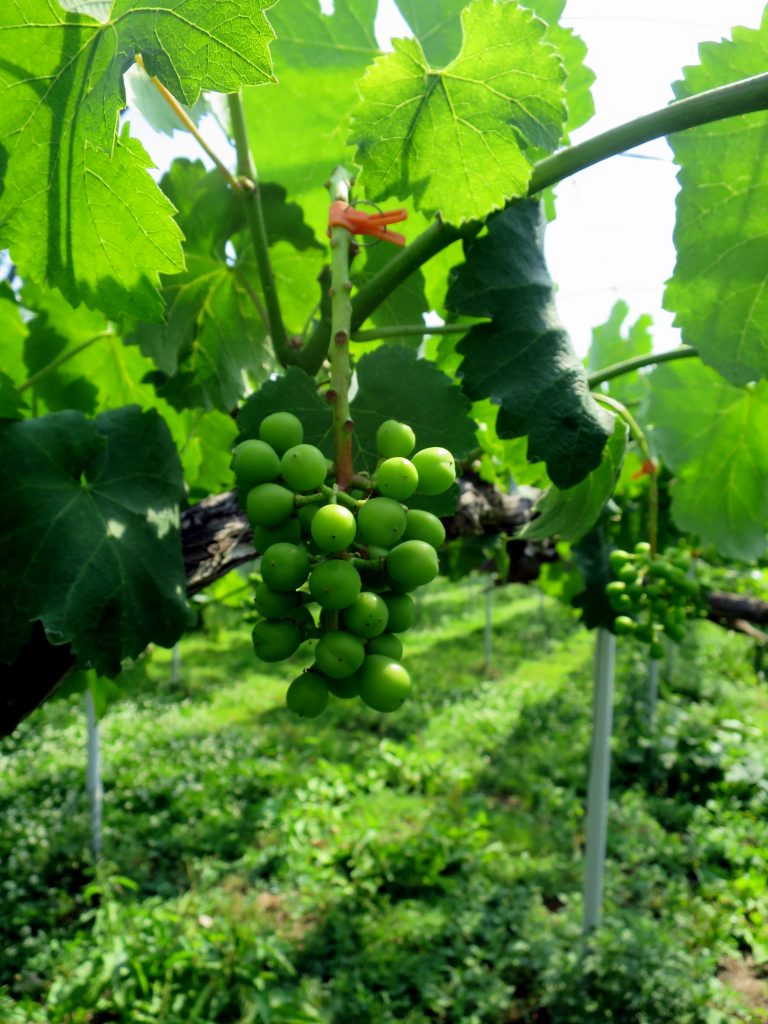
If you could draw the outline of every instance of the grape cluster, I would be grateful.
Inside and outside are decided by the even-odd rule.
[[[700,610],[700,584],[688,574],[692,561],[690,554],[677,548],[670,548],[660,555],[653,555],[650,543],[642,542],[635,546],[633,553],[618,549],[611,551],[610,566],[616,579],[606,585],[606,592],[611,605],[618,614],[614,621],[614,630],[617,635],[631,635],[649,646],[650,658],[658,659],[664,656],[663,635],[679,643],[685,636],[683,625],[688,618],[697,615]]]
[[[254,547],[261,552],[261,580],[255,589],[254,604],[261,617],[252,630],[253,649],[262,661],[275,662],[291,657],[305,640],[316,640],[313,665],[290,683],[286,697],[287,706],[298,715],[315,718],[326,708],[330,694],[342,699],[360,698],[369,708],[391,713],[403,703],[412,689],[409,674],[400,662],[404,647],[398,635],[412,627],[415,605],[410,593],[438,575],[437,547],[446,539],[441,520],[427,511],[407,508],[401,503],[417,492],[431,496],[448,490],[457,474],[452,453],[439,446],[415,452],[415,434],[409,426],[390,419],[377,430],[378,467],[365,489],[340,490],[333,480],[333,467],[317,447],[303,443],[304,430],[299,419],[288,411],[269,414],[259,426],[259,439],[243,441],[235,450],[232,464],[239,494],[253,529]]]

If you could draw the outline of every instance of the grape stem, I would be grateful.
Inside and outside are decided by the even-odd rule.
[[[354,557],[349,559],[349,563],[357,569],[369,569],[379,571],[383,571],[385,566],[385,558],[366,558]]]
[[[607,395],[597,392],[593,396],[596,400],[610,409],[626,423],[633,438],[637,443],[646,464],[654,466],[653,471],[648,473],[649,480],[648,503],[648,541],[651,547],[651,555],[655,554],[657,550],[658,536],[658,505],[659,505],[657,468],[646,437],[642,429],[627,408],[621,403]]]
[[[594,388],[605,382],[614,378],[637,370],[645,367],[665,362],[699,356],[699,350],[693,346],[679,346],[681,347],[664,352],[654,353],[625,360],[607,367],[588,376],[588,383],[590,388]]]
[[[295,507],[300,508],[309,505],[323,503],[325,500],[325,493],[315,493],[306,495],[296,494],[294,497],[294,503]]]
[[[346,490],[354,474],[352,455],[352,437],[354,426],[350,412],[349,395],[352,373],[350,357],[350,346],[352,307],[351,291],[352,285],[349,274],[351,234],[344,226],[334,226],[331,230],[331,319],[328,352],[331,380],[328,395],[332,395],[333,425],[332,429],[336,482],[340,490]],[[348,202],[352,176],[348,170],[340,166],[334,171],[328,183],[331,202],[338,201]]]

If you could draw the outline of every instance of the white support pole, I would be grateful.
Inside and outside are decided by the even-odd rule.
[[[610,774],[610,748],[612,729],[612,714],[615,665],[615,635],[600,627],[597,631],[595,654],[595,682],[590,772],[589,777],[586,828],[587,835],[584,892],[584,908],[583,931],[586,935],[599,926],[601,920],[604,883]]]
[[[95,710],[95,706],[92,693],[89,688],[85,694],[86,719],[87,727],[87,760],[86,781],[90,812],[91,844],[95,860],[99,858],[102,846],[102,811],[103,791],[101,773],[99,734],[99,728]]]
[[[647,674],[647,721],[649,729],[653,729],[658,699],[659,679],[661,663],[659,659],[649,659]]]
[[[491,581],[485,589],[485,614],[484,637],[484,674],[489,675],[491,667],[493,638],[492,633],[493,589],[493,585]]]
[[[171,675],[171,684],[176,685],[179,683],[181,675],[181,653],[179,644],[177,641],[172,648]]]

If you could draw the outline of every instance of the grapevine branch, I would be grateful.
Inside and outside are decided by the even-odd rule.
[[[254,559],[251,528],[233,492],[206,498],[182,512],[182,546],[188,593],[193,596],[236,567]],[[74,666],[76,659],[67,645],[50,645],[41,624],[33,623],[31,639],[11,666],[0,664],[0,736],[11,734],[22,720],[47,699]],[[503,534],[511,535],[531,518],[539,492],[530,488],[515,494],[501,492],[468,473],[459,479],[460,493],[456,514],[443,520],[448,538]],[[711,590],[706,596],[709,619],[727,628],[734,629],[754,637],[754,626],[768,627],[768,601]],[[510,561],[508,581],[526,583],[536,580],[542,564],[555,561],[559,556],[553,544],[514,539],[507,544]]]
[[[768,109],[768,72],[675,102],[545,158],[534,165],[527,195],[532,196],[580,171],[649,141],[683,130],[731,117]],[[438,218],[361,287],[353,301],[352,329],[356,331],[386,297],[424,263],[458,239],[469,240],[481,230],[482,222],[470,222],[459,227],[445,224]],[[320,320],[307,342],[300,358],[300,365],[310,373],[315,373],[321,364],[327,349],[330,328],[327,320]]]
[[[261,195],[256,170],[250,150],[242,100],[239,93],[227,95],[237,156],[238,188],[243,200],[246,218],[252,242],[263,293],[268,322],[268,328],[276,356],[281,364],[288,365],[294,359],[283,320],[274,273],[269,252],[269,243],[261,201]]]
[[[349,349],[350,343],[352,307],[351,293],[352,285],[349,274],[350,248],[352,236],[346,227],[338,225],[331,228],[331,336],[328,353],[330,365],[330,387],[325,396],[332,403],[333,419],[332,431],[336,482],[341,490],[345,490],[354,474],[352,458],[352,433],[354,426],[351,416],[349,394],[352,374]],[[328,185],[331,201],[349,202],[350,174],[344,167],[338,167],[329,180]]]
[[[693,346],[679,346],[681,347],[666,352],[654,353],[625,360],[607,367],[588,376],[588,383],[590,388],[594,388],[607,381],[645,367],[671,361],[699,356],[699,350]]]

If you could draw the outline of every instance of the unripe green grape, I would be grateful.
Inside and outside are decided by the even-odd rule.
[[[327,470],[326,458],[318,448],[309,444],[298,444],[288,449],[283,455],[281,461],[281,475],[290,488],[297,492],[308,492],[316,489],[324,482]]]
[[[238,487],[248,490],[259,484],[276,480],[280,472],[280,461],[275,451],[271,446],[260,440],[250,439],[243,442],[237,446],[233,455],[232,466]]]
[[[400,501],[407,499],[415,492],[420,481],[415,466],[408,459],[401,457],[393,457],[386,460],[381,464],[376,472],[374,484],[379,493],[386,497]]]
[[[295,609],[298,603],[298,595],[294,592],[282,592],[273,590],[262,581],[256,588],[254,595],[254,604],[259,614],[268,619],[279,619]]]
[[[301,529],[302,535],[306,537],[311,536],[311,523],[321,506],[317,503],[314,503],[301,506],[298,510],[297,516]]]
[[[652,660],[661,660],[665,655],[665,649],[663,643],[655,640],[651,643],[649,653]]]
[[[275,662],[283,660],[291,656],[297,649],[301,642],[300,630],[295,623],[284,620],[263,620],[254,626],[251,634],[254,650],[259,659],[266,662]]]
[[[626,616],[618,616],[614,621],[614,630],[617,635],[627,635],[633,633],[635,630],[636,624],[632,619]]]
[[[387,630],[392,633],[402,633],[412,628],[415,618],[415,601],[408,593],[401,593],[385,592],[380,594],[388,609]]]
[[[411,686],[409,674],[401,664],[382,655],[374,654],[366,657],[361,668],[355,677],[358,684],[360,697],[365,704],[374,710],[382,712],[391,712],[400,707],[410,694]]]
[[[308,638],[315,634],[316,628],[314,618],[311,611],[306,605],[302,605],[289,612],[284,618],[295,623],[299,629],[303,640]]]
[[[284,411],[271,414],[264,418],[259,427],[259,435],[260,439],[270,445],[279,456],[290,448],[301,443],[304,435],[302,424],[296,416],[289,412]]]
[[[611,569],[614,574],[618,574],[621,569],[627,564],[632,562],[633,556],[628,552],[622,549],[614,549],[609,556],[609,564]]]
[[[409,509],[406,514],[406,527],[402,540],[421,540],[438,549],[445,540],[445,528],[438,517],[427,511],[416,509]]]
[[[412,540],[401,543],[391,550],[386,559],[385,569],[387,577],[396,588],[406,591],[413,590],[432,581],[439,573],[439,563],[435,549],[425,542],[417,540]]]
[[[351,511],[341,505],[328,504],[319,509],[311,522],[311,536],[320,549],[327,552],[336,553],[346,549],[354,540],[357,528],[355,518]]]
[[[307,580],[310,568],[310,559],[305,550],[299,546],[286,543],[278,543],[267,549],[262,556],[260,568],[264,583],[273,590],[282,592],[295,590]]]
[[[301,530],[297,517],[291,517],[278,525],[270,528],[259,526],[253,526],[253,544],[256,550],[263,553],[273,544],[280,543],[299,544],[301,540]]]
[[[256,486],[249,491],[246,505],[247,515],[251,526],[274,527],[288,519],[294,508],[294,496],[292,492],[278,484],[272,483],[265,483]]]
[[[315,649],[315,660],[322,671],[331,678],[344,678],[353,674],[362,665],[365,655],[365,649],[362,641],[349,633],[341,631],[333,631],[325,634],[318,642]]]
[[[635,566],[631,564],[625,564],[616,574],[619,580],[629,584],[637,580],[638,576]]]
[[[328,677],[325,681],[329,691],[336,697],[343,700],[348,700],[353,699],[359,696],[359,687],[356,674],[339,679],[335,679]]]
[[[382,423],[378,428],[376,434],[376,440],[377,452],[382,458],[403,457],[409,456],[415,447],[416,439],[412,428],[406,424],[390,419]]]
[[[364,591],[359,594],[352,603],[342,613],[342,620],[346,629],[359,636],[366,638],[372,638],[382,633],[387,626],[388,610],[386,603],[378,594]]]
[[[390,548],[400,540],[406,528],[406,512],[398,502],[386,497],[378,497],[367,500],[358,510],[357,519],[358,541],[383,547]]]
[[[399,638],[390,632],[385,632],[369,640],[366,645],[366,650],[368,654],[379,654],[396,661],[399,661],[403,653],[403,645]]]
[[[286,704],[289,709],[301,717],[312,718],[319,716],[325,709],[328,703],[328,685],[321,675],[312,671],[307,671],[292,681],[286,693]]]
[[[443,493],[453,484],[456,478],[456,471],[455,464],[452,454],[445,448],[437,446],[420,450],[413,457],[412,461],[418,474],[418,491],[423,494],[432,495]]]
[[[640,542],[635,545],[634,550],[635,554],[641,556],[646,556],[650,555],[652,550],[650,543],[646,542]]]
[[[309,589],[312,596],[323,609],[340,610],[352,603],[361,590],[361,579],[356,569],[346,561],[333,559],[322,563],[314,568],[309,577]]]

